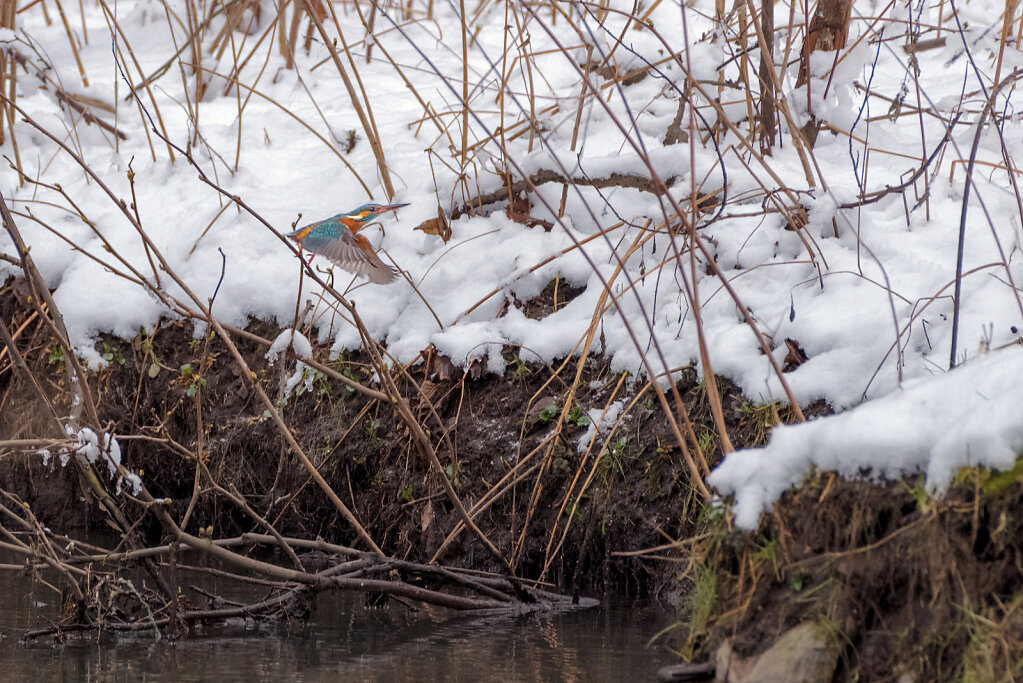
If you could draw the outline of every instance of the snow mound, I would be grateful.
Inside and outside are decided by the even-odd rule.
[[[985,356],[940,376],[907,382],[903,389],[845,412],[797,425],[775,427],[769,443],[764,448],[739,450],[726,457],[707,480],[722,493],[734,495],[736,524],[745,529],[755,528],[760,517],[787,488],[799,484],[811,469],[832,470],[848,477],[866,476],[888,478],[924,471],[929,491],[939,493],[947,488],[961,467],[981,465],[997,469],[1012,468],[1023,446],[1023,349],[1014,347]]]

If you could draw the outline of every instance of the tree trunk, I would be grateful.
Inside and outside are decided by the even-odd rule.
[[[819,0],[815,14],[810,23],[801,53],[800,68],[796,86],[808,85],[807,97],[809,109],[809,64],[810,54],[815,51],[836,51],[845,47],[847,40],[851,15],[852,0]],[[803,136],[810,147],[814,146],[821,124],[810,109],[810,121],[802,129]]]

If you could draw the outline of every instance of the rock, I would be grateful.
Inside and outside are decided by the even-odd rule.
[[[716,670],[715,682],[720,683],[745,683],[756,661],[757,656],[745,658],[736,654],[732,648],[732,642],[730,638],[724,641],[717,651],[715,656]]]
[[[816,623],[808,622],[794,627],[782,635],[768,650],[754,657],[744,658],[737,656],[732,650],[730,641],[725,641],[716,654],[716,680],[722,683],[816,683],[832,679],[840,654],[840,645],[837,640],[826,637]]]

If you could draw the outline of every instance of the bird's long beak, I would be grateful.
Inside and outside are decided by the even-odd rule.
[[[377,213],[380,214],[395,211],[400,208],[410,205],[409,203],[401,203],[403,204],[382,205]]]

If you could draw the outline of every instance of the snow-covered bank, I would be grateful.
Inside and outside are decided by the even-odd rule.
[[[1015,347],[990,354],[954,371],[931,378],[911,381],[902,389],[843,413],[824,417],[797,426],[775,426],[767,447],[736,451],[728,456],[708,480],[720,491],[735,496],[736,523],[743,528],[755,528],[761,515],[786,489],[800,483],[812,467],[849,476],[897,477],[906,473],[924,472],[929,490],[940,492],[946,489],[960,467],[981,465],[995,469],[1012,468],[1023,447],[1023,349]]]
[[[828,74],[834,59],[815,59],[811,93],[817,115],[830,121],[814,148],[813,188],[787,129],[767,162],[782,184],[775,183],[733,133],[691,135],[694,147],[661,142],[676,114],[686,75],[665,56],[690,49],[698,77],[739,83],[737,45],[713,37],[713,3],[702,1],[684,10],[692,46],[683,44],[682,7],[662,2],[632,26],[616,11],[599,20],[584,5],[574,6],[572,20],[553,21],[518,6],[480,5],[468,54],[470,118],[461,118],[461,21],[456,6],[411,6],[407,16],[383,7],[371,37],[350,5],[335,6],[371,105],[398,201],[412,204],[367,234],[409,278],[386,287],[355,282],[348,293],[370,331],[398,361],[411,361],[430,344],[460,366],[484,356],[491,372],[503,369],[502,346],[516,346],[523,358],[550,361],[571,352],[598,318],[596,350],[611,358],[615,371],[687,367],[701,356],[691,300],[694,277],[711,363],[753,399],[776,400],[786,395],[735,304],[705,261],[691,270],[682,231],[662,224],[670,207],[633,186],[572,187],[561,219],[562,184],[544,184],[532,195],[532,216],[555,224],[550,232],[514,221],[495,203],[481,215],[451,221],[451,240],[411,229],[440,211],[447,213],[526,174],[549,169],[587,180],[622,174],[676,178],[672,192],[683,205],[692,188],[721,200],[720,213],[702,214],[698,233],[782,362],[792,340],[809,358],[785,377],[799,402],[825,398],[838,409],[893,395],[878,411],[893,425],[904,424],[898,461],[882,448],[867,449],[847,471],[936,470],[935,485],[947,479],[952,445],[979,448],[966,436],[1004,445],[983,455],[991,465],[1005,464],[1017,415],[991,410],[969,430],[936,451],[934,432],[955,414],[922,407],[928,395],[946,395],[945,380],[970,394],[970,381],[987,387],[989,359],[942,378],[952,347],[952,303],[967,157],[978,133],[977,168],[968,206],[957,356],[1016,341],[1023,313],[1015,283],[1023,282],[1018,198],[1000,166],[1023,146],[1011,87],[997,99],[998,125],[976,130],[998,56],[1001,5],[987,0],[959,6],[964,35],[946,21],[945,47],[914,53],[921,72],[915,83],[904,50],[890,48],[906,11],[894,9],[884,22],[856,19],[837,73]],[[156,1],[118,2],[116,33],[100,5],[85,6],[89,42],[72,16],[89,85],[84,87],[63,26],[33,7],[18,15],[18,31],[0,35],[53,81],[43,88],[34,72],[20,76],[18,104],[41,126],[69,144],[133,211],[169,266],[201,300],[217,292],[214,313],[225,322],[242,326],[250,315],[291,325],[296,311],[306,311],[297,330],[340,351],[359,346],[359,333],[309,279],[300,280],[298,259],[271,233],[201,182],[180,155],[174,162],[126,93],[119,69],[134,83],[157,73],[143,103],[216,180],[283,231],[384,196],[374,158],[327,46],[316,38],[290,71],[271,37],[243,61],[241,94],[216,75],[198,104],[190,63],[159,72],[189,35]],[[124,215],[71,158],[31,125],[18,120],[2,151],[20,162],[29,181],[20,186],[13,171],[0,180],[36,262],[49,282],[78,352],[93,364],[103,364],[94,339],[104,331],[130,338],[162,317],[178,317],[150,289],[184,300]],[[738,492],[745,520],[809,466],[833,457],[805,447],[798,459],[734,455],[712,481]],[[202,68],[224,75],[256,47],[256,33],[273,30],[272,16],[263,16],[254,35],[235,30],[233,47],[217,54],[209,49],[225,19],[210,12]],[[618,89],[597,71],[579,70],[585,43],[595,45],[594,58],[614,52],[615,76],[658,61],[645,79]],[[524,305],[559,275],[583,293],[539,320],[525,315]],[[115,109],[94,108],[127,137],[121,141],[61,104],[55,84]],[[863,427],[850,418],[781,432],[777,438],[818,443],[816,434]],[[783,91],[799,124],[806,119],[807,90],[795,89],[795,62],[783,75]],[[807,212],[808,224],[796,231],[772,202],[790,191]],[[723,110],[747,132],[745,100],[722,86]],[[1010,383],[999,381],[981,392],[995,405],[1017,405]],[[900,185],[929,158],[931,164],[904,190],[855,207],[857,198]],[[576,144],[573,133],[583,76],[603,91],[584,98]],[[130,44],[141,69],[114,63],[113,34],[120,50]],[[1023,61],[1011,45],[1001,61],[1002,77]],[[757,473],[759,493],[743,493],[744,467]],[[911,427],[931,410],[946,416],[926,430]],[[595,312],[606,285],[617,305]],[[506,33],[504,9],[517,12],[518,29]],[[938,22],[938,8],[925,8],[913,20]],[[714,121],[718,112],[699,100],[701,120]],[[465,121],[472,150],[456,150]],[[336,269],[333,282],[343,290],[352,279]],[[10,240],[0,235],[0,253],[13,254]],[[0,277],[20,271],[0,260]],[[633,3],[613,2],[610,8],[629,13]],[[879,2],[858,12],[889,11]],[[899,115],[917,105],[925,115]],[[778,50],[789,34],[779,25]],[[804,25],[797,6],[793,26]]]

